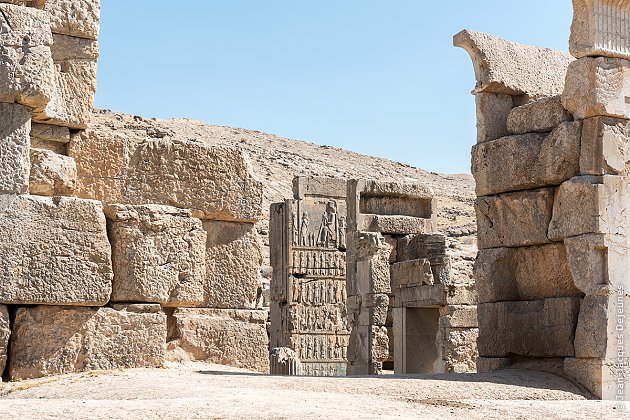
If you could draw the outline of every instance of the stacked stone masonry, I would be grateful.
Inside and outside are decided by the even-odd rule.
[[[348,320],[351,331],[347,354],[349,375],[380,374],[384,368],[399,373],[474,372],[477,356],[476,342],[477,336],[476,294],[472,283],[456,283],[450,274],[450,259],[447,253],[446,237],[436,232],[436,204],[432,191],[422,185],[382,181],[349,180],[347,186],[347,268]]]
[[[100,0],[0,0],[0,229],[0,371],[13,380],[85,370],[161,366],[167,358],[207,360],[265,372],[269,370],[267,311],[256,309],[260,286],[261,244],[253,224],[261,218],[262,184],[255,178],[248,157],[237,149],[209,147],[195,140],[158,136],[136,141],[120,137],[105,138],[89,127],[95,90],[100,10]]]
[[[628,204],[630,200],[629,166],[630,118],[629,98],[630,2],[601,0],[573,0],[575,12],[570,49],[576,60],[549,61],[549,54],[558,58],[562,53],[531,54],[532,48],[509,43],[490,36],[465,31],[455,36],[454,44],[466,49],[472,57],[478,84],[475,94],[477,100],[478,142],[472,150],[472,169],[476,181],[479,255],[474,267],[478,293],[479,353],[478,369],[485,372],[515,363],[538,366],[544,361],[556,363],[555,367],[602,399],[630,400],[630,377],[624,372],[630,352],[630,276]],[[524,62],[545,72],[533,74],[518,64]],[[521,83],[526,74],[529,85]],[[522,89],[505,89],[517,85]]]

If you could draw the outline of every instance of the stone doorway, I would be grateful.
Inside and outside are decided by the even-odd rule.
[[[394,320],[394,340],[396,350],[394,364],[396,373],[408,374],[425,373],[434,373],[442,371],[442,356],[438,344],[438,331],[440,312],[439,307],[423,308],[404,308],[397,308]]]

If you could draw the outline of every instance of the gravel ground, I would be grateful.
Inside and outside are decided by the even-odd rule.
[[[552,374],[520,370],[507,370],[491,374],[424,375],[336,378],[288,377],[268,376],[223,366],[199,363],[171,364],[164,369],[138,369],[122,371],[74,374],[15,383],[5,383],[0,393],[0,419],[85,419],[170,418],[174,419],[219,418],[417,418],[435,419],[456,418],[481,419],[528,419],[532,418],[587,419],[629,418],[630,414],[616,407],[614,403],[594,401],[572,384]]]

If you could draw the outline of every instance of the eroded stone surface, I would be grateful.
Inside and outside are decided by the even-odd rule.
[[[480,249],[506,247],[540,245],[550,242],[546,233],[552,216],[555,188],[518,192],[486,197],[479,197],[474,204],[477,213],[478,231],[478,245]]]
[[[571,114],[563,108],[561,101],[561,95],[557,95],[552,97],[541,99],[537,101],[517,107],[511,110],[507,119],[507,130],[513,134],[522,134],[536,132],[549,132],[561,124],[572,120]]]
[[[574,345],[575,331],[581,298],[555,298],[535,301],[486,303],[478,305],[479,321],[479,336],[478,343],[480,356],[487,357],[505,357],[513,355],[532,357],[570,357],[575,355]]]
[[[255,222],[261,217],[262,184],[255,178],[247,155],[237,149],[209,147],[200,142],[165,138],[140,141],[112,134],[107,136],[93,130],[87,130],[73,138],[69,145],[69,156],[74,157],[77,163],[78,177],[77,196],[93,198],[112,204],[157,204],[192,209],[196,217],[229,221],[242,221]]]
[[[628,44],[628,38],[630,34],[630,4],[624,0],[619,1],[609,0],[573,0],[573,7],[574,13],[569,46],[570,53],[577,58],[592,56],[598,56],[630,58],[630,48]]]
[[[475,263],[475,278],[480,303],[511,301],[538,300],[556,297],[581,297],[582,293],[575,285],[570,269],[564,244],[550,244],[544,246],[509,248],[500,248],[481,250]]]
[[[30,141],[29,135],[31,123],[30,121],[31,115],[30,109],[21,105],[0,103],[0,193],[13,193],[22,194],[27,192],[30,167],[30,159],[29,155]]]
[[[562,96],[562,105],[577,119],[582,119],[599,116],[605,116],[630,119],[626,98],[630,96],[630,61],[626,60],[601,57],[593,58],[587,57],[575,61],[568,67],[565,86]]]
[[[476,92],[492,93],[516,96],[527,95],[532,98],[539,98],[553,96],[562,93],[566,71],[569,64],[573,59],[569,54],[549,49],[519,44],[483,33],[465,30],[454,36],[454,45],[463,48],[470,54],[474,67],[477,81]]]
[[[0,102],[19,103],[40,110],[45,107],[54,94],[54,67],[51,53],[52,35],[50,29],[50,23],[48,14],[36,9],[1,3],[0,8]],[[22,75],[16,78],[16,74]]]
[[[166,206],[149,205],[139,206],[112,205],[107,207],[106,211],[109,222],[109,235],[111,240],[114,275],[112,296],[111,300],[115,302],[156,302],[166,306],[195,306],[204,303],[204,287],[206,272],[206,233],[202,228],[201,221],[192,217],[190,211]]]
[[[267,311],[204,309],[186,309],[176,309],[173,316],[176,324],[176,331],[175,336],[178,341],[178,345],[195,359],[245,368],[267,373],[269,369],[268,340],[265,324],[268,315]]]
[[[630,121],[622,119],[595,117],[584,120],[582,134],[580,162],[580,170],[582,175],[626,175],[630,173]]]
[[[581,127],[581,122],[562,123],[548,135],[538,134],[530,134],[506,137],[496,140],[475,145],[473,149],[472,171],[476,181],[476,190],[478,197],[512,191],[516,191],[557,185],[579,174]]]
[[[64,197],[54,197],[0,195],[0,274],[3,280],[0,286],[0,302],[8,304],[37,304],[60,305],[99,306],[108,302],[111,292],[112,270],[110,245],[107,236],[105,219],[100,202]]]
[[[139,313],[131,311],[108,308],[82,308],[47,306],[38,306],[29,308],[19,308],[16,313],[11,339],[11,353],[8,373],[11,380],[20,380],[58,374],[91,370],[149,367],[160,367],[164,364],[166,341],[166,316],[162,313]]]
[[[45,0],[44,10],[50,14],[51,28],[53,33],[68,35],[76,37],[85,38],[94,40],[98,39],[100,24],[100,0]]]
[[[477,143],[498,139],[509,134],[507,125],[508,117],[513,108],[513,100],[512,96],[499,94],[478,92],[475,96],[477,121]]]
[[[62,144],[67,144],[70,140],[70,132],[68,127],[57,126],[53,125],[37,123],[32,123],[30,133],[31,139],[38,139],[42,141],[59,143]]]
[[[75,159],[43,149],[30,148],[30,155],[31,167],[29,185],[29,192],[34,195],[53,196],[70,196],[76,187],[76,164],[74,160]]]
[[[4,372],[5,366],[6,366],[8,345],[11,332],[10,325],[10,320],[8,308],[4,305],[0,305],[0,372]]]

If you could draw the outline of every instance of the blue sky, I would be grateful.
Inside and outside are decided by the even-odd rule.
[[[436,172],[461,173],[470,171],[470,149],[475,139],[474,99],[470,92],[474,86],[473,67],[465,51],[452,47],[452,35],[465,28],[491,33],[514,41],[567,50],[572,3],[568,0],[463,0],[441,1],[407,0],[189,0],[175,3],[171,0],[102,0],[99,71],[96,106],[147,117],[197,119],[213,124],[247,128],[387,158]]]

